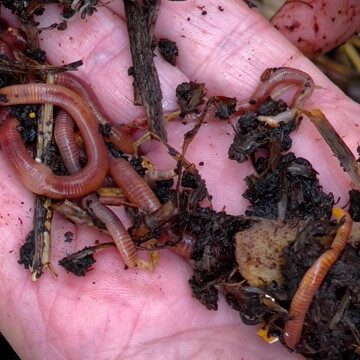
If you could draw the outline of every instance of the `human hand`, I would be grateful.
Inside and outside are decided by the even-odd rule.
[[[187,283],[191,270],[184,260],[168,251],[161,252],[160,266],[152,274],[135,269],[124,271],[122,259],[115,250],[98,254],[94,269],[81,279],[66,273],[56,262],[68,252],[74,252],[105,237],[83,226],[76,227],[58,216],[54,220],[52,238],[52,259],[58,278],[45,273],[37,283],[32,283],[28,274],[17,262],[19,248],[32,225],[33,197],[14,176],[1,156],[0,161],[0,183],[2,187],[0,216],[3,241],[1,252],[0,330],[9,340],[22,359],[133,359],[154,358],[159,359],[242,358],[247,359],[300,358],[289,353],[278,344],[268,345],[257,338],[255,328],[242,325],[237,313],[229,309],[222,298],[217,312],[210,312],[194,299]],[[170,110],[176,108],[175,89],[180,82],[191,80],[205,83],[208,95],[223,95],[246,99],[259,82],[259,76],[266,67],[285,66],[298,68],[310,74],[318,87],[307,104],[308,108],[321,108],[352,150],[357,147],[359,121],[357,117],[359,106],[349,100],[275,30],[263,19],[241,2],[209,1],[163,2],[156,28],[156,36],[169,38],[177,43],[179,51],[176,68],[164,62],[159,56],[155,58],[164,96],[164,108]],[[126,74],[131,62],[123,10],[115,4],[109,4],[84,21],[76,20],[63,32],[47,31],[39,35],[49,60],[55,64],[67,63],[82,58],[85,64],[76,74],[90,84],[111,118],[118,122],[130,122],[141,113],[141,108],[132,106],[132,79]],[[206,181],[215,209],[219,210],[225,205],[230,214],[241,214],[247,205],[241,195],[245,188],[242,179],[252,171],[248,164],[239,164],[227,158],[227,150],[233,138],[233,131],[226,123],[215,121],[203,126],[187,152],[187,158],[194,163],[205,162],[199,170]],[[342,204],[346,203],[351,182],[312,125],[304,120],[299,130],[293,137],[293,152],[309,160],[320,174],[319,178],[326,191],[342,197]],[[159,144],[147,146],[147,156],[161,168],[170,168],[174,163]],[[185,132],[191,127],[174,122],[167,126],[170,144],[179,149]],[[48,12],[40,20],[48,25],[58,20],[58,9],[50,6]],[[64,243],[65,231],[71,231],[76,235],[72,244]]]

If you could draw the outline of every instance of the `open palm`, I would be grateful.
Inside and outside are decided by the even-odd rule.
[[[159,266],[154,273],[146,273],[137,269],[125,270],[119,254],[114,250],[100,253],[92,270],[83,279],[73,276],[57,265],[57,260],[87,245],[93,245],[95,240],[104,240],[103,236],[84,226],[75,226],[59,216],[55,216],[52,237],[53,246],[52,258],[58,277],[45,273],[37,283],[32,283],[29,274],[17,262],[19,248],[32,225],[33,209],[33,196],[21,185],[0,156],[0,177],[1,195],[0,223],[2,238],[0,257],[0,328],[22,359],[244,359],[300,358],[289,353],[278,344],[268,345],[258,339],[254,328],[242,325],[237,313],[229,309],[222,298],[217,312],[209,311],[192,298],[187,281],[192,271],[186,262],[169,251],[162,252]],[[225,95],[245,99],[257,85],[261,73],[266,67],[286,66],[298,68],[311,74],[318,86],[307,106],[321,108],[349,146],[354,151],[359,139],[359,106],[348,99],[305,58],[262,18],[240,1],[190,1],[183,2],[164,2],[159,15],[155,36],[168,38],[178,43],[179,55],[176,68],[164,62],[158,55],[155,59],[164,96],[163,107],[169,110],[176,108],[175,89],[179,83],[190,80],[206,83],[207,95]],[[42,46],[46,51],[51,62],[59,65],[80,59],[84,59],[84,65],[77,74],[91,85],[110,117],[117,122],[129,122],[139,115],[142,109],[132,104],[132,79],[126,74],[131,62],[123,9],[116,3],[103,6],[93,17],[72,22],[64,32],[48,31],[42,33]],[[215,209],[220,210],[224,205],[230,214],[241,214],[247,205],[241,195],[244,189],[243,179],[251,170],[248,164],[241,165],[227,158],[227,150],[233,138],[233,131],[227,123],[214,121],[202,127],[187,153],[188,159],[194,163],[205,162],[199,169],[207,184]],[[345,205],[351,182],[316,131],[310,123],[303,122],[300,129],[293,137],[293,152],[311,161],[318,172],[325,191],[334,193]],[[174,163],[159,144],[147,146],[147,155],[159,168],[170,168]],[[179,149],[187,125],[174,122],[167,126],[170,144]],[[58,9],[54,6],[41,18],[47,25],[58,20]],[[68,230],[75,234],[73,243],[64,243],[64,234]]]

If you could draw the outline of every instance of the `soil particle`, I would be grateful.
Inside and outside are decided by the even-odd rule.
[[[360,191],[354,189],[349,191],[350,201],[349,209],[349,213],[354,221],[356,222],[360,222]]]
[[[99,125],[99,130],[102,136],[106,138],[110,137],[112,134],[111,128],[111,124],[106,124],[104,125]]]
[[[221,98],[220,98],[217,104],[215,112],[215,116],[222,120],[230,119],[229,118],[230,116],[235,113],[236,107],[236,102],[237,104],[236,98],[229,98],[223,97]]]
[[[205,93],[204,84],[200,84],[193,82],[189,82],[187,83],[183,83],[178,85],[176,89],[176,95],[178,104],[180,107],[182,112],[181,116],[184,116],[189,113],[198,112],[197,107],[200,105],[204,104],[204,99]]]
[[[175,42],[172,41],[164,38],[159,40],[158,45],[158,46],[160,53],[164,59],[172,65],[175,66],[176,62],[176,58],[178,55],[178,49]]]
[[[62,158],[56,145],[52,143],[49,143],[47,147],[44,149],[43,158],[43,162],[49,166],[52,170],[55,175],[67,175],[69,174],[63,162]]]
[[[138,174],[143,177],[145,174],[146,170],[147,169],[143,167],[143,161],[142,157],[138,156],[139,157],[134,156],[130,158],[129,162],[133,167]]]
[[[259,293],[256,288],[245,287],[237,288],[233,288],[229,286],[227,288],[226,300],[230,308],[231,308],[239,312],[240,317],[244,324],[249,325],[256,325],[261,323],[265,321],[269,314],[269,310],[261,304]]]
[[[59,261],[59,265],[65,268],[66,271],[72,273],[77,276],[85,276],[86,272],[90,270],[91,267],[96,261],[93,256],[93,247],[86,247],[81,250],[66,257]]]
[[[110,154],[115,158],[120,158],[124,157],[124,152],[120,150],[114,145],[111,143],[107,143],[106,141],[106,146]],[[107,128],[101,128],[103,130]]]
[[[19,264],[23,264],[26,269],[27,269],[31,266],[35,252],[35,243],[34,230],[31,230],[26,237],[25,242],[21,247],[20,250],[20,257],[18,262]]]
[[[159,200],[162,204],[164,204],[174,197],[174,190],[171,189],[174,183],[174,179],[170,179],[168,180],[156,181],[152,189]]]
[[[8,73],[2,72],[0,72],[0,88],[7,86],[11,84],[11,77]]]
[[[20,125],[18,129],[25,143],[31,143],[36,140],[37,132],[38,121],[40,112],[40,106],[36,105],[18,105],[12,107],[11,111],[11,115],[18,119],[20,123]]]
[[[74,234],[70,231],[68,231],[64,233],[65,242],[69,243],[72,242]]]
[[[198,176],[197,178],[196,174],[186,171],[183,173],[181,185],[184,187],[190,188],[193,189],[197,189],[199,185],[198,180]]]
[[[25,51],[25,55],[34,60],[40,64],[45,64],[46,60],[46,53],[44,50],[32,48],[27,48]]]

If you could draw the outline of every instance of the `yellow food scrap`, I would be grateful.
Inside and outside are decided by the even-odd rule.
[[[257,330],[257,335],[266,342],[270,344],[277,342],[279,339],[279,337],[275,336],[273,336],[269,335],[269,327],[267,326],[263,326]]]
[[[30,119],[34,119],[36,117],[36,113],[34,112],[30,112],[28,115],[28,116]]]

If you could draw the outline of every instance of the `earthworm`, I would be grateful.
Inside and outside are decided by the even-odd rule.
[[[127,161],[121,158],[116,158],[110,157],[109,162],[109,167],[110,173],[116,184],[123,190],[125,195],[130,202],[138,206],[140,210],[148,214],[157,210],[162,206],[152,190],[146,182],[134,169]]]
[[[239,115],[249,111],[255,111],[264,100],[271,95],[272,90],[281,84],[297,85],[299,89],[295,94],[292,101],[291,107],[301,107],[306,100],[311,96],[315,86],[313,79],[307,74],[301,70],[284,67],[279,68],[270,68],[265,70],[260,77],[261,82],[251,96],[248,102],[240,104],[237,110],[236,114]]]
[[[95,117],[99,124],[105,126],[111,126],[111,130],[111,134],[106,137],[108,141],[114,144],[117,148],[126,153],[134,153],[134,143],[131,139],[130,134],[126,129],[125,126],[121,128],[114,126],[112,127],[110,122],[104,114],[104,111],[98,100],[94,94],[89,90],[87,85],[81,80],[72,74],[58,73],[54,75],[54,83],[65,87],[70,89],[79,95],[85,101]]]
[[[70,174],[74,174],[81,169],[80,158],[80,152],[75,140],[74,135],[74,123],[71,117],[66,111],[60,110],[56,118],[55,122],[54,135],[55,141],[57,145],[62,158]]]
[[[35,161],[29,154],[17,130],[18,121],[14,119],[7,120],[0,130],[0,144],[5,158],[26,187],[37,194],[59,199],[80,197],[92,192],[99,188],[106,175],[108,169],[107,152],[102,138],[98,130],[98,126],[92,114],[79,96],[70,90],[58,85],[40,84],[27,84],[4,87],[0,89],[1,105],[7,106],[23,104],[38,104],[49,103],[61,107],[69,113],[76,123],[83,137],[88,160],[84,168],[75,174],[66,176],[55,176],[48,167]]]
[[[130,268],[136,266],[139,259],[137,255],[136,249],[130,236],[123,224],[114,212],[106,206],[100,203],[98,196],[94,193],[86,196],[82,199],[83,206],[89,209],[93,214],[97,218],[105,224],[106,228],[114,241],[119,251],[121,256],[125,263]],[[71,174],[78,172],[81,168],[79,158],[78,149],[74,140],[73,131],[73,122],[71,118],[67,113],[64,112],[57,117],[56,122],[60,120],[59,125],[60,129],[56,129],[55,134],[58,130],[58,136],[62,135],[62,138],[56,140],[65,165],[68,170]]]
[[[330,248],[318,258],[318,259],[308,270],[305,274],[291,302],[289,313],[292,318],[291,318],[286,322],[284,332],[284,340],[287,346],[293,350],[300,340],[305,317],[305,316],[315,294],[332,265],[336,262],[341,252],[346,245],[351,232],[352,224],[352,220],[347,211],[339,208],[333,208],[333,216],[339,221],[344,218],[345,220],[343,224],[338,229],[334,240]]]
[[[124,262],[129,268],[137,266],[140,260],[137,254],[136,249],[130,236],[128,232],[120,220],[113,211],[106,206],[100,203],[98,198],[95,194],[91,194],[83,198],[82,202],[83,206],[91,210],[94,216],[104,223],[119,251]]]

